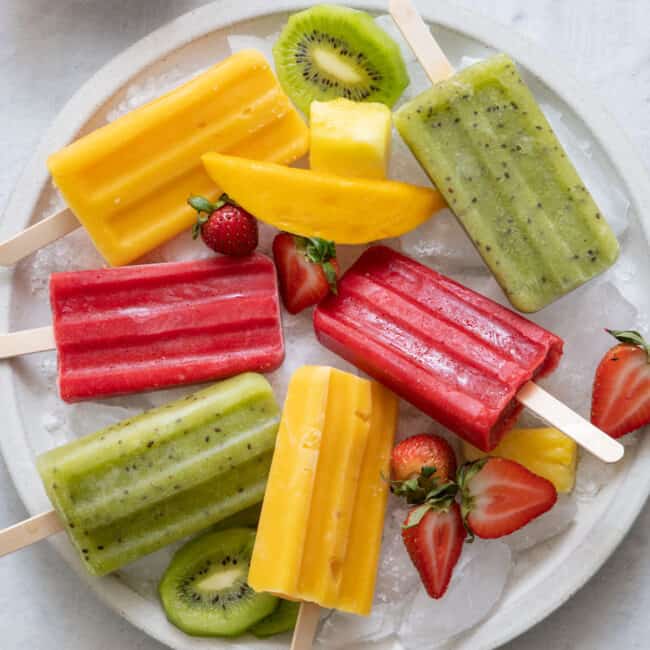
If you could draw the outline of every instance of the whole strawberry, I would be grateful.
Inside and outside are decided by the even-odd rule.
[[[625,331],[605,330],[621,342],[607,352],[597,368],[593,387],[591,417],[592,423],[613,437],[618,438],[645,425],[650,423],[650,346],[638,332],[629,330]]]
[[[435,468],[435,478],[442,482],[454,479],[457,467],[455,454],[449,443],[443,438],[437,435],[423,433],[406,438],[394,447],[391,457],[391,478],[395,481],[405,481],[418,476],[425,467]]]
[[[198,213],[198,218],[193,228],[192,232],[195,239],[200,235],[207,246],[216,252],[232,256],[245,256],[253,252],[258,244],[258,225],[256,219],[232,200],[226,194],[222,194],[218,200],[213,203],[201,196],[191,196],[187,201]]]

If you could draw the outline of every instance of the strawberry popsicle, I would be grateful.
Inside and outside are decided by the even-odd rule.
[[[246,258],[217,257],[205,260],[52,274],[50,285],[55,340],[59,356],[59,388],[62,399],[69,402],[213,380],[248,371],[270,372],[282,363],[284,351],[275,269],[269,258],[257,254]]]
[[[314,326],[320,342],[379,381],[479,449],[490,451],[514,422],[523,407],[514,397],[527,381],[550,373],[559,362],[563,345],[560,338],[506,308],[401,254],[382,246],[369,248],[341,279],[337,296],[330,295],[314,312]]]

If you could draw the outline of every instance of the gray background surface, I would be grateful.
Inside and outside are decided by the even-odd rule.
[[[184,0],[0,0],[0,211],[5,206],[14,185],[45,129],[74,91],[114,55],[159,26],[204,3]],[[650,0],[456,0],[461,4],[515,28],[547,48],[555,57],[565,61],[567,69],[588,83],[626,131],[650,167]],[[4,650],[115,650],[162,650],[163,646],[142,634],[103,606],[45,542],[0,561],[0,647]],[[505,648],[512,650],[604,650],[613,647],[629,650],[650,648],[650,507],[646,507],[625,541],[597,575],[560,610]],[[26,514],[0,458],[0,528],[23,519]]]

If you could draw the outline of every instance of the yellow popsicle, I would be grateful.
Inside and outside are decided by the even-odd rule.
[[[262,54],[251,49],[232,56],[167,94],[90,133],[49,157],[48,165],[55,184],[61,191],[68,205],[86,228],[98,249],[111,265],[126,265],[191,226],[197,215],[186,202],[189,194],[199,194],[215,200],[220,192],[204,170],[199,157],[209,150],[286,165],[307,153],[309,138],[308,129],[286,96]]]
[[[534,473],[551,481],[559,492],[569,493],[573,488],[575,481],[577,458],[577,444],[572,440],[555,428],[546,427],[533,429],[514,429],[505,434],[498,446],[488,455],[503,457],[520,463]],[[463,443],[463,452],[466,460],[472,461],[485,456],[486,454],[467,443]]]
[[[332,368],[305,366],[296,371],[291,381],[283,413],[250,569],[248,582],[256,591],[268,591],[294,600],[307,601],[357,614],[368,614],[372,604],[388,488],[382,475],[387,476],[397,417],[397,398],[380,385]]]

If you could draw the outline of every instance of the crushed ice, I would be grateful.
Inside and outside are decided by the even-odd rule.
[[[501,541],[479,541],[466,545],[446,597],[436,602],[426,595],[401,541],[400,526],[406,514],[402,504],[390,497],[373,611],[367,619],[333,612],[322,622],[318,639],[326,647],[341,647],[364,641],[398,638],[405,648],[434,647],[485,619],[501,597],[514,564],[526,569],[526,558],[531,549],[563,533],[575,519],[578,503],[591,502],[620,469],[581,453],[574,494],[561,497],[555,508],[521,531]],[[576,135],[569,119],[552,106],[543,103],[545,113],[623,244],[620,259],[612,270],[531,318],[561,335],[566,341],[565,355],[558,373],[544,381],[546,387],[582,413],[588,414],[591,382],[597,361],[611,343],[601,328],[637,326],[649,334],[650,310],[647,293],[633,279],[649,268],[638,224],[630,218],[630,202],[612,180],[587,137]],[[74,405],[62,405],[56,397],[56,362],[53,354],[26,361],[25,366],[34,368],[32,382],[39,397],[45,395],[40,425],[51,447],[188,393],[184,388]],[[443,271],[505,305],[503,294],[451,213],[446,211],[391,244],[430,266]],[[31,291],[34,310],[43,309],[50,272],[100,267],[105,264],[81,229],[30,257],[18,267],[21,279]],[[310,310],[296,317],[283,312],[287,357],[283,367],[269,376],[281,403],[292,371],[304,363],[332,364],[353,372],[357,371],[314,342]],[[188,79],[178,68],[132,83],[106,115],[109,122]],[[173,549],[165,549],[120,572],[121,578],[136,591],[149,599],[156,599],[156,585]],[[183,260],[212,255],[186,232],[148,255],[146,262]],[[400,138],[395,133],[390,170],[391,178],[428,185],[427,177]],[[401,103],[425,90],[430,83],[388,15],[375,19],[400,45],[412,80]],[[425,431],[443,434],[458,448],[457,439],[410,405],[402,404],[398,438]],[[261,50],[273,66],[272,47],[276,34],[263,38],[232,34],[227,39],[233,52],[248,48]],[[259,251],[269,254],[275,230],[261,223]],[[365,247],[340,247],[339,258],[345,269]],[[58,193],[51,189],[44,216],[63,206]],[[522,419],[523,424],[540,424],[529,414]],[[628,448],[634,447],[635,435],[624,440]],[[476,61],[464,56],[461,67]]]

